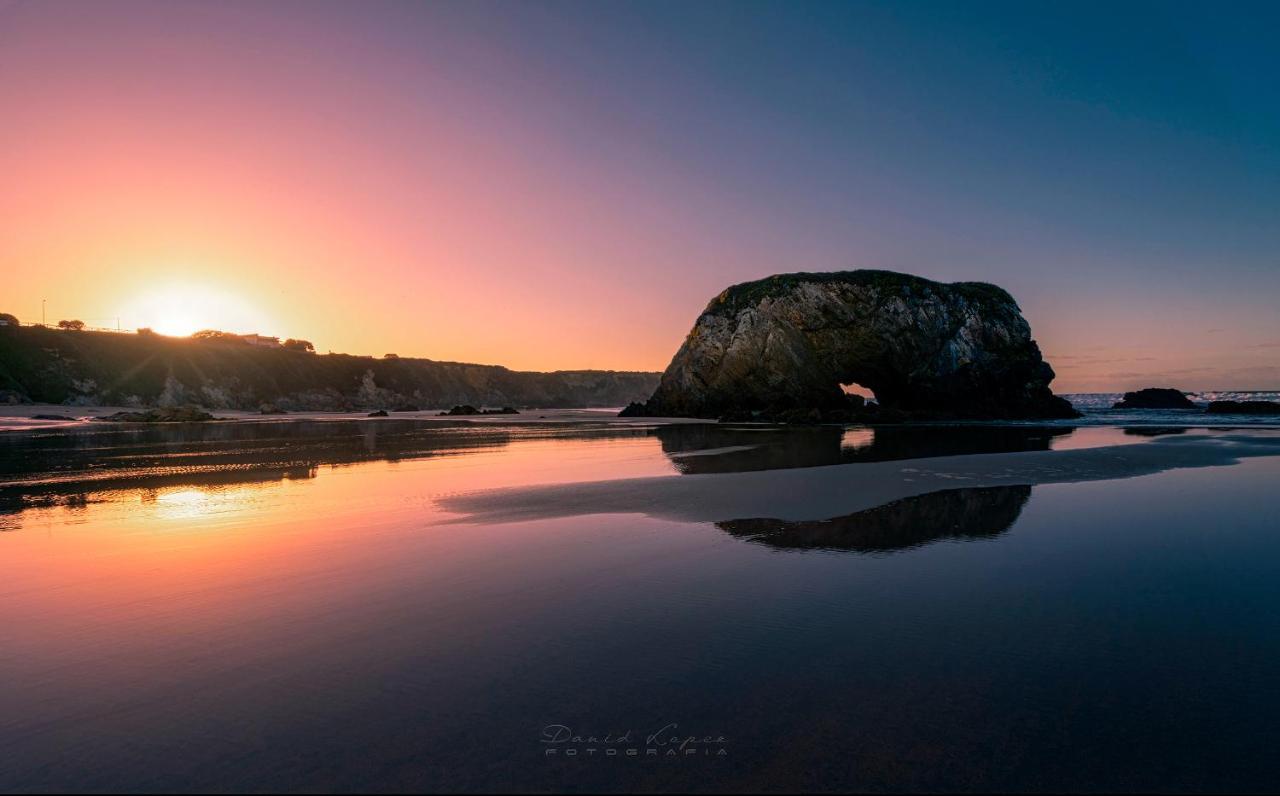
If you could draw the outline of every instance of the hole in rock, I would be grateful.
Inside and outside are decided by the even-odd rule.
[[[859,384],[853,382],[846,384],[840,384],[841,390],[847,395],[856,395],[860,396],[869,402],[875,401],[875,396],[873,391]]]

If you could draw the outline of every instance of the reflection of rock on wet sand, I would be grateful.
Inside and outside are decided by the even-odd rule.
[[[764,518],[717,521],[716,526],[732,535],[775,548],[788,550],[811,549],[871,553],[900,551],[939,541],[993,538],[1007,531],[1018,518],[1031,493],[1030,485],[946,490],[903,499],[845,516],[816,521],[788,521]]]
[[[871,462],[954,455],[1049,450],[1053,437],[1069,435],[1075,430],[1069,427],[1005,426],[907,426],[846,429],[840,426],[776,427],[700,424],[660,426],[654,432],[679,472],[686,474],[738,472],[820,466],[861,462]],[[689,453],[718,450],[722,453],[693,456]]]

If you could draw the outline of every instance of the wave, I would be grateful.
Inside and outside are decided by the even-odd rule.
[[[1211,426],[1280,425],[1280,421],[1274,416],[1223,415],[1208,415],[1196,410],[1118,410],[1111,407],[1124,396],[1121,392],[1064,394],[1060,395],[1086,416],[1068,425],[1146,425]],[[1192,402],[1203,407],[1216,400],[1251,401],[1280,401],[1280,391],[1247,391],[1212,390],[1208,391],[1189,391],[1185,393]]]

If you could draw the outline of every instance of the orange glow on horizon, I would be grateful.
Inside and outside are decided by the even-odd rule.
[[[144,291],[128,301],[117,313],[118,317],[136,319],[130,326],[137,328],[149,328],[160,334],[182,337],[204,329],[215,329],[238,333],[271,333],[272,325],[266,315],[240,296],[210,285],[176,283]]]

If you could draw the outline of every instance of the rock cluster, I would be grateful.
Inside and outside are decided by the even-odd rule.
[[[518,410],[509,406],[503,407],[500,409],[479,409],[470,405],[456,405],[447,411],[438,413],[441,416],[459,416],[519,414]]]
[[[117,422],[164,423],[209,421],[214,419],[211,414],[195,406],[189,406],[157,408],[141,411],[123,411],[95,418],[96,421]]]

